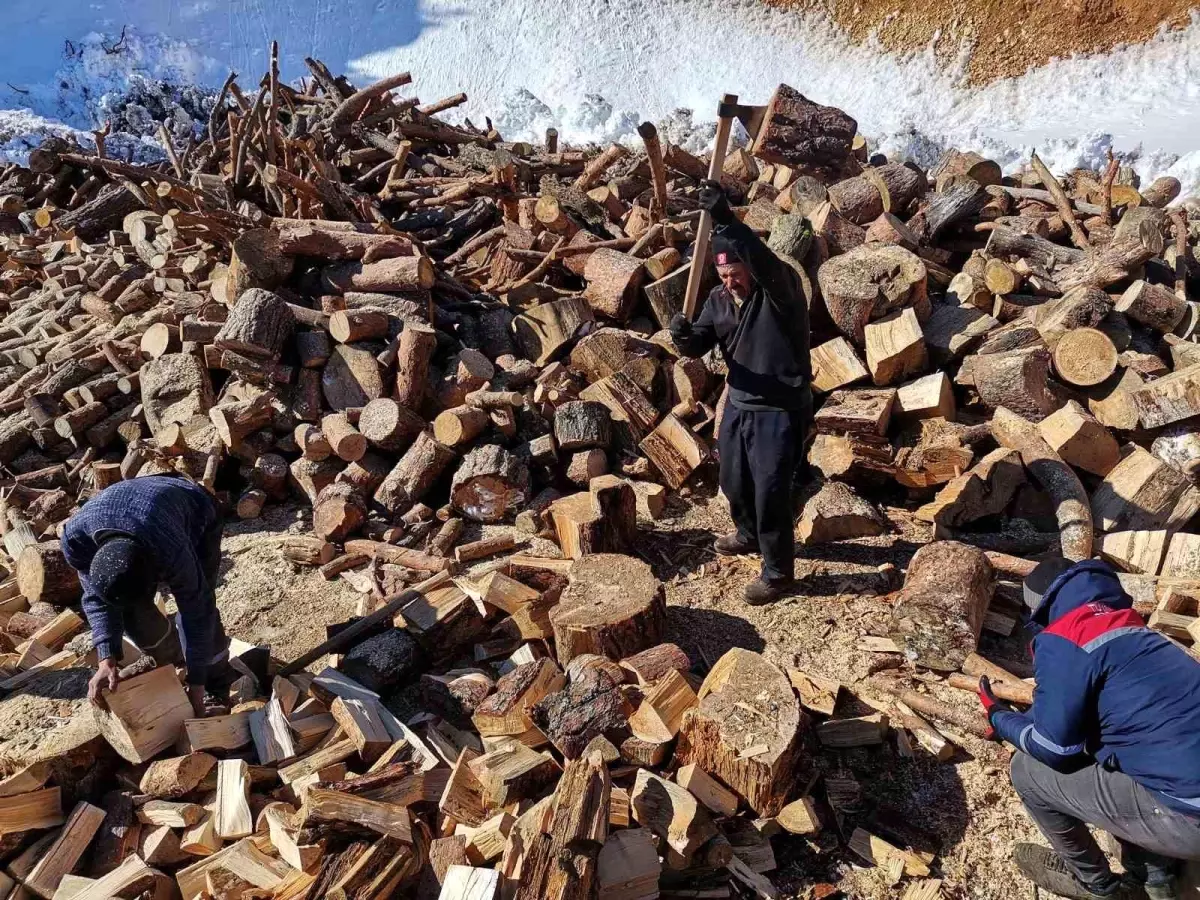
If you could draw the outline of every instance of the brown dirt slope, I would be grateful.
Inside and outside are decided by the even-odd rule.
[[[1067,0],[1057,3],[1023,0],[931,0],[919,3],[906,3],[895,0],[766,0],[770,5],[826,12],[858,42],[875,31],[884,48],[898,51],[923,49],[940,32],[938,48],[951,57],[964,40],[974,47],[968,70],[970,82],[982,85],[997,78],[1016,76],[1055,57],[1106,50],[1123,43],[1139,43],[1152,37],[1162,22],[1171,28],[1186,26],[1194,0]]]

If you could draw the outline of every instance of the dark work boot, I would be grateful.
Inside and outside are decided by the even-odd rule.
[[[1076,878],[1054,851],[1046,847],[1025,843],[1019,843],[1014,847],[1013,860],[1022,873],[1039,888],[1070,900],[1130,900],[1139,895],[1134,889],[1124,884],[1114,874],[1111,888],[1105,889],[1087,886]]]
[[[1176,879],[1169,879],[1169,880],[1155,884],[1147,883],[1142,887],[1148,900],[1181,900],[1181,896]]]
[[[777,601],[795,584],[794,578],[768,579],[761,577],[749,584],[745,590],[744,599],[747,604],[753,606],[765,605]]]
[[[721,555],[730,556],[754,553],[758,551],[757,541],[745,539],[737,531],[717,538],[714,543],[715,552]]]

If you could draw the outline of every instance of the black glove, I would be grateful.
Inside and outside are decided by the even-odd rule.
[[[719,225],[729,224],[735,220],[735,216],[724,191],[718,181],[707,179],[700,183],[699,203],[700,207],[711,215],[714,222]]]
[[[692,322],[681,313],[677,313],[670,322],[669,329],[673,340],[677,346],[691,338],[693,331]]]

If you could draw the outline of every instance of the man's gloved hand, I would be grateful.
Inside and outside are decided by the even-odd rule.
[[[1000,711],[1011,711],[1011,707],[996,697],[991,688],[990,681],[987,676],[980,676],[978,695],[989,722],[987,738],[994,739],[996,735],[992,721],[993,713]]]
[[[677,313],[670,322],[669,329],[673,340],[677,346],[691,338],[693,331],[692,322],[681,313]]]
[[[700,182],[699,204],[701,208],[709,213],[716,224],[721,225],[729,224],[735,220],[735,216],[724,191],[719,182],[709,179]]]

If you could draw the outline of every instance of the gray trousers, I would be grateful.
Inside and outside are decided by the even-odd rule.
[[[1058,855],[1084,885],[1106,888],[1114,881],[1107,859],[1086,826],[1091,825],[1111,833],[1121,846],[1123,866],[1137,881],[1152,885],[1167,882],[1175,875],[1178,860],[1200,860],[1200,817],[1191,817],[1166,806],[1155,794],[1124,774],[1093,765],[1069,774],[1056,771],[1027,754],[1018,752],[1011,762],[1012,783],[1029,814]]]

